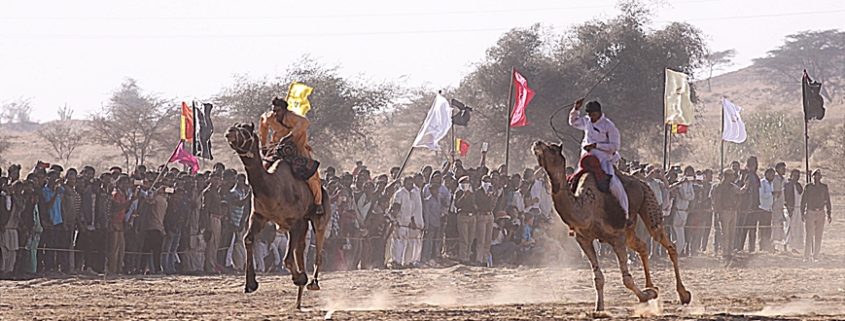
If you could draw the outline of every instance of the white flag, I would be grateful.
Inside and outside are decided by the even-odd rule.
[[[437,94],[434,101],[420,130],[413,143],[413,147],[424,147],[433,150],[440,150],[439,141],[447,135],[452,123],[452,109],[447,99],[439,94]]]
[[[723,99],[722,103],[724,112],[723,121],[723,140],[736,143],[742,143],[746,140],[747,136],[745,125],[740,115],[742,109],[726,99]]]
[[[666,69],[664,104],[664,115],[666,116],[665,123],[670,124],[675,124],[692,125],[694,120],[694,108],[690,96],[690,89],[688,81],[688,75],[668,69]]]

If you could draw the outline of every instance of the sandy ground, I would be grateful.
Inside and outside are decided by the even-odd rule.
[[[79,277],[0,282],[0,320],[323,320],[329,314],[333,320],[556,320],[591,319],[594,296],[591,270],[579,259],[566,265],[541,268],[501,268],[491,269],[461,266],[436,269],[358,271],[326,273],[321,282],[323,291],[306,293],[303,313],[288,310],[294,300],[295,290],[287,276],[259,276],[260,288],[256,294],[244,295],[242,276],[191,277],[187,276],[128,277],[113,279]],[[845,220],[839,216],[826,230],[823,247],[824,259],[817,263],[802,263],[800,257],[792,254],[764,254],[740,257],[727,268],[724,262],[712,257],[682,258],[683,280],[693,293],[693,303],[687,307],[679,304],[670,267],[664,262],[656,262],[653,270],[656,284],[661,289],[659,300],[644,304],[637,303],[634,296],[622,285],[616,262],[608,259],[602,262],[607,282],[605,288],[608,313],[614,319],[647,317],[660,320],[746,320],[792,319],[799,320],[845,319]],[[641,268],[635,267],[631,269],[640,286],[643,282]]]

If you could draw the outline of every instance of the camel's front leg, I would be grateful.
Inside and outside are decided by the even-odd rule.
[[[603,290],[604,282],[604,277],[599,265],[596,252],[591,239],[588,239],[580,236],[576,236],[576,240],[589,260],[594,273],[594,280],[596,292],[596,300],[595,311],[599,312],[604,310]]]
[[[267,220],[253,212],[250,215],[248,228],[244,239],[244,243],[246,250],[246,264],[245,268],[246,274],[245,293],[251,293],[257,290],[259,285],[256,279],[254,267],[254,250],[255,236],[260,233],[263,228],[265,227]]]
[[[657,297],[657,292],[653,291],[648,291],[644,293],[637,287],[629,271],[627,261],[627,249],[623,237],[621,236],[612,242],[611,245],[617,257],[624,285],[636,295],[640,302],[646,302]]]

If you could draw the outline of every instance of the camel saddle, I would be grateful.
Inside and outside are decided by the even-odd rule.
[[[298,179],[303,180],[307,180],[315,174],[319,167],[320,163],[317,161],[299,153],[297,147],[293,142],[291,137],[286,137],[271,151],[264,156],[264,164],[265,168],[269,168],[274,163],[278,160],[282,161],[290,165],[294,176]]]
[[[597,186],[600,191],[606,193],[610,193],[610,181],[612,176],[604,172],[604,171],[601,167],[601,163],[597,156],[590,154],[584,154],[579,161],[578,171],[571,175],[567,179],[571,191],[575,193],[578,181],[580,180],[581,176],[587,173],[591,173],[596,179]]]

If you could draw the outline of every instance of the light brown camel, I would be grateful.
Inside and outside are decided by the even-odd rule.
[[[596,239],[611,246],[617,257],[620,267],[624,285],[636,295],[641,303],[656,298],[658,293],[652,282],[649,267],[647,245],[635,235],[635,224],[626,224],[624,212],[615,197],[598,189],[595,176],[589,173],[582,175],[578,181],[575,193],[570,190],[565,173],[566,161],[562,154],[562,146],[558,144],[550,145],[538,140],[532,148],[540,166],[544,168],[550,179],[555,208],[561,218],[575,233],[576,240],[590,262],[595,276],[596,300],[595,311],[604,311],[604,300],[603,293],[604,279],[593,244]],[[651,236],[666,249],[673,264],[676,281],[676,288],[682,304],[688,304],[691,300],[691,293],[686,290],[681,280],[676,249],[667,236],[663,227],[662,214],[656,198],[648,186],[640,180],[633,177],[622,175],[621,179],[628,195],[630,212],[634,216],[630,219],[635,223],[638,218],[642,219]],[[637,252],[642,261],[646,283],[644,292],[638,288],[629,272],[627,264],[627,251],[628,247]]]
[[[319,290],[318,276],[322,265],[322,252],[327,224],[330,220],[329,214],[315,215],[315,208],[313,204],[313,197],[305,181],[295,178],[291,166],[283,161],[277,160],[266,169],[259,150],[259,143],[253,124],[236,124],[227,130],[225,136],[231,148],[238,154],[246,171],[253,195],[253,204],[249,219],[248,229],[244,239],[247,255],[245,293],[255,292],[259,286],[255,276],[253,257],[254,238],[263,229],[267,222],[275,222],[281,230],[289,232],[288,250],[284,260],[285,267],[290,271],[294,284],[298,286],[298,293],[295,308],[300,310],[303,288],[309,282],[305,270],[305,258],[306,236],[310,222],[316,241],[316,256],[313,279],[308,286],[308,290]],[[323,202],[324,213],[329,213],[329,202]],[[323,190],[325,197],[327,191]]]

